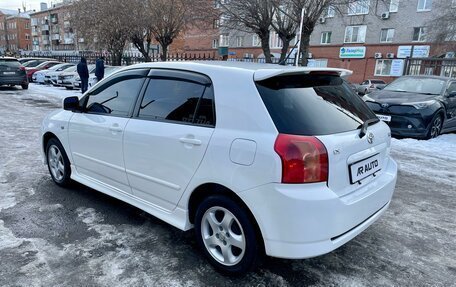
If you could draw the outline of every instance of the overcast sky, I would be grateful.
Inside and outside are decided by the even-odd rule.
[[[49,8],[51,3],[57,3],[62,1],[55,1],[57,0],[52,1],[44,0],[0,0],[0,8],[10,9],[12,10],[16,10],[20,7],[22,11],[22,5],[24,2],[27,10],[31,10],[35,9],[37,11],[41,10],[40,9],[40,3],[43,2],[47,3]]]

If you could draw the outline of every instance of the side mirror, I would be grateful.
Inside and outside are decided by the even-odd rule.
[[[63,109],[66,110],[74,112],[74,111],[78,111],[80,110],[79,103],[79,98],[76,96],[71,96],[73,97],[68,97],[64,99],[63,104]]]
[[[449,93],[447,97],[449,98],[454,97],[456,97],[456,91],[453,91]]]

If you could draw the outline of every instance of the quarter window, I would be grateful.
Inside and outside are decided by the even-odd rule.
[[[114,79],[108,83],[109,86],[100,91],[96,90],[89,95],[86,106],[86,113],[106,114],[123,117],[128,116],[135,102],[144,82],[144,78],[137,76],[127,76]]]
[[[183,80],[156,78],[152,78],[149,83],[139,109],[139,118],[154,120],[161,120],[186,123],[190,123],[213,126],[215,123],[214,119],[213,98],[212,87],[196,83]]]

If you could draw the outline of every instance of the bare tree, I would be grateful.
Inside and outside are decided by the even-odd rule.
[[[261,46],[267,63],[271,63],[272,61],[269,42],[271,26],[272,24],[276,9],[273,4],[273,0],[232,0],[225,3],[220,3],[221,9],[221,16],[223,20],[222,26],[232,29],[255,33],[261,41]]]
[[[130,0],[131,14],[135,16],[130,18],[131,22],[130,39],[132,43],[144,57],[146,62],[150,62],[151,60],[150,49],[153,38],[152,29],[151,30],[152,23],[151,18],[149,14],[151,10],[150,7],[150,2],[146,1],[138,0]]]
[[[456,15],[453,10],[449,1],[445,3],[441,3],[435,8],[440,10],[440,17],[436,18],[432,20],[426,24],[427,36],[428,40],[433,42],[439,46],[438,48],[439,52],[456,51]]]
[[[288,0],[279,0],[272,2],[276,9],[274,19],[271,24],[273,29],[274,29],[282,43],[281,55],[280,56],[279,63],[284,63],[286,57],[290,46],[291,41],[296,37],[296,33],[298,29],[299,24],[296,20],[289,16],[290,12],[295,9],[292,2]]]
[[[71,14],[72,16],[72,22],[79,34],[83,37],[85,41],[93,44],[96,48],[100,49],[104,48],[108,50],[112,57],[112,61],[113,65],[121,65],[121,61],[124,49],[130,34],[130,13],[128,1],[118,0],[112,0],[108,1],[100,0],[79,0],[73,3]]]

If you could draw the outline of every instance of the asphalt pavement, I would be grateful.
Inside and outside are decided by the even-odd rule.
[[[48,112],[59,107],[61,95],[71,95],[66,90],[50,87],[45,89],[32,84],[28,90],[0,87],[0,286],[456,286],[456,158],[436,159],[420,151],[415,153],[392,149],[392,154],[401,166],[407,166],[416,161],[418,173],[406,169],[400,170],[396,189],[390,208],[378,221],[349,243],[326,255],[306,260],[289,260],[266,258],[259,270],[241,277],[227,277],[216,272],[207,262],[198,249],[192,231],[183,232],[134,207],[79,184],[67,189],[61,188],[53,183],[41,158],[38,132],[41,121]],[[425,174],[428,165],[435,169],[444,164],[454,169],[445,170],[445,180],[440,180],[438,176],[430,177]]]

